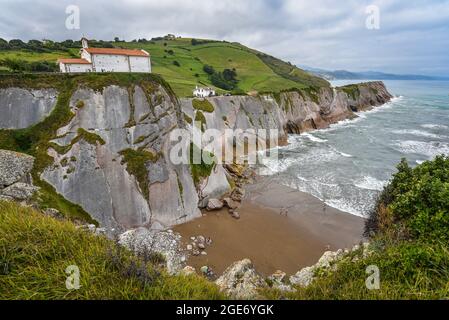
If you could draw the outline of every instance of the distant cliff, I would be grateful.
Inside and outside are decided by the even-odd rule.
[[[206,98],[212,106],[211,112],[195,109],[193,102],[198,99],[181,99],[182,109],[188,119],[198,119],[198,112],[203,114],[208,128],[215,128],[221,130],[228,128],[235,129],[247,129],[251,128],[268,129],[278,129],[280,133],[280,138],[285,141],[287,134],[292,133],[298,134],[308,131],[325,128],[331,124],[345,119],[357,117],[356,112],[363,111],[387,103],[392,97],[382,82],[369,82],[358,84],[334,88],[324,87],[317,91],[309,90],[291,90],[278,93],[268,93],[255,96],[228,96]]]
[[[212,97],[207,99],[209,108],[199,108],[193,98],[179,101],[162,78],[154,75],[114,74],[85,74],[81,75],[13,75],[0,77],[0,148],[24,152],[32,155],[36,158],[32,174],[34,181],[40,188],[39,202],[67,213],[75,205],[75,215],[82,211],[107,229],[120,231],[140,226],[171,226],[201,216],[198,206],[204,206],[209,198],[220,197],[234,187],[229,174],[221,164],[204,171],[199,178],[190,165],[173,165],[168,157],[170,148],[169,135],[173,129],[189,127],[194,119],[203,119],[206,128],[222,129],[280,129],[280,142],[285,144],[288,133],[297,133],[326,127],[331,123],[356,116],[355,112],[385,103],[392,97],[380,81],[332,89],[327,87],[317,91],[297,90],[253,96]]]

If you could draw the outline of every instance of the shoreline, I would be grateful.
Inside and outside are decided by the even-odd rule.
[[[211,267],[215,274],[219,275],[234,262],[246,258],[251,259],[255,266],[256,270],[266,277],[278,270],[282,270],[291,276],[302,268],[315,264],[325,251],[349,248],[363,240],[363,233],[364,219],[328,206],[322,201],[309,194],[284,186],[272,181],[267,177],[258,177],[254,183],[245,186],[246,196],[238,210],[241,219],[236,219],[231,216],[226,208],[215,211],[203,211],[204,216],[177,226],[172,229],[181,234],[184,248],[191,242],[189,238],[201,235],[212,239],[212,244],[205,249],[208,255],[189,256],[187,263],[198,270],[203,266]]]

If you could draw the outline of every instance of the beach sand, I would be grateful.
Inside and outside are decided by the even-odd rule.
[[[191,256],[187,263],[199,270],[202,266],[206,265],[212,268],[216,274],[220,274],[233,262],[246,258],[250,258],[258,272],[266,276],[271,274],[277,270],[281,270],[290,275],[295,273],[304,267],[315,264],[325,251],[349,248],[363,240],[362,236],[364,219],[338,210],[328,206],[318,199],[310,195],[273,182],[266,178],[259,178],[256,183],[246,186],[247,195],[238,211],[240,215],[240,220],[232,218],[227,209],[209,212],[204,212],[205,216],[173,228],[182,235],[186,246],[190,241],[190,237],[201,235],[212,238],[213,243],[206,248],[207,256]],[[288,212],[286,216],[279,214],[287,208]]]

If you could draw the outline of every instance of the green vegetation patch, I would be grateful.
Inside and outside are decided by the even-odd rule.
[[[344,86],[336,88],[340,90],[341,90],[345,93],[348,94],[346,95],[354,100],[355,100],[360,96],[360,92],[359,88],[357,84],[353,84]]]
[[[160,269],[158,263],[160,259],[154,259],[155,255],[137,257],[129,251],[116,245],[113,241],[101,236],[96,236],[88,232],[77,229],[73,223],[67,220],[61,221],[45,216],[31,208],[23,207],[14,203],[0,202],[0,300],[21,299],[39,299],[48,300],[71,299],[119,299],[133,300],[176,299],[220,299],[224,298],[215,285],[198,276],[169,276],[164,270]],[[69,275],[65,271],[70,265],[78,267],[80,278],[79,289],[69,291],[66,287],[66,280]]]
[[[398,238],[405,238],[410,240],[429,241],[441,241],[449,243],[449,156],[438,156],[432,161],[427,161],[412,169],[404,158],[397,167],[398,171],[394,176],[390,184],[383,190],[376,207],[370,214],[366,230],[366,234],[387,233],[392,233]]]
[[[209,164],[204,161],[204,157],[208,157],[213,160],[214,156],[212,153],[202,150],[194,144],[190,143],[190,153],[189,154],[190,164],[192,175],[195,185],[199,185],[200,182],[205,178],[209,177],[212,171],[215,166],[215,161],[213,161]],[[194,164],[195,161],[197,156],[201,156],[201,160],[199,164]]]
[[[201,99],[203,100],[198,99],[194,99],[193,98],[192,103],[194,109],[210,113],[214,111],[214,106],[206,99]]]
[[[138,182],[144,196],[148,201],[149,180],[146,165],[149,162],[155,162],[159,159],[160,155],[158,154],[154,154],[146,150],[135,150],[130,148],[123,150],[118,153],[123,156],[122,164],[126,164],[127,171],[136,178]]]

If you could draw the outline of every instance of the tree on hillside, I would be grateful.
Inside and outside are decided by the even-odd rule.
[[[215,73],[215,70],[212,66],[208,65],[204,65],[203,69],[205,73],[208,73],[206,74],[211,75]]]

